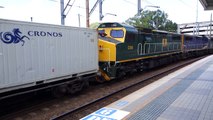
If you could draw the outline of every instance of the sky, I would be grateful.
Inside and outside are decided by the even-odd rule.
[[[31,21],[31,17],[33,18],[33,22],[53,24],[61,25],[60,16],[60,0],[0,0],[0,6],[2,6],[5,8],[0,8],[0,19],[7,19],[23,21]],[[155,6],[159,6],[161,8],[158,8],[168,14],[168,19],[172,20],[172,21],[178,23],[176,24],[191,23],[196,22],[196,18],[198,18],[198,22],[210,21],[210,16],[213,11],[204,11],[204,10],[200,2],[198,2],[198,7],[197,6],[197,0],[142,0],[141,5],[144,10],[157,10],[157,8],[146,7],[151,5]],[[123,22],[129,18],[134,16],[137,12],[137,0],[104,0],[103,5],[103,13],[104,17],[102,21],[99,20],[99,5],[95,10],[90,17],[90,23],[99,22]],[[78,13],[80,16],[80,26],[85,28],[86,24],[86,9],[85,0],[71,0],[70,4],[74,4],[69,11],[69,6],[65,11],[66,16],[65,23],[66,26],[74,26],[79,27],[79,20]],[[92,8],[97,0],[90,0],[90,9]],[[112,14],[116,14],[118,16],[113,16],[108,14],[108,13]],[[64,0],[65,4],[67,4],[68,0]],[[199,9],[197,13],[197,8]]]

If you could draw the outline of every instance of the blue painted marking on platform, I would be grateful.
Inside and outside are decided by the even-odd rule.
[[[109,116],[116,112],[118,110],[112,109],[103,108],[95,112],[95,114],[105,116]]]
[[[120,120],[122,119],[129,114],[129,112],[115,109],[111,108],[102,108],[93,113],[79,120]]]
[[[114,105],[121,107],[126,105],[130,102],[126,101],[119,101]]]
[[[92,114],[80,120],[117,120],[115,119],[106,117],[97,115],[95,115]]]

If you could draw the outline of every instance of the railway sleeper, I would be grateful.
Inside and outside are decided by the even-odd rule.
[[[80,78],[76,78],[76,80],[62,85],[54,87],[52,90],[52,95],[55,97],[60,97],[66,94],[66,93],[69,94],[73,94],[80,91],[84,88],[87,88],[89,85],[88,79],[87,78],[83,78],[79,77]]]

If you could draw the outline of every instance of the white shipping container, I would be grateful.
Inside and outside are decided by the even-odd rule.
[[[11,90],[35,85],[37,81],[50,82],[66,78],[70,78],[74,75],[80,76],[92,73],[96,73],[98,70],[98,56],[97,35],[96,31],[91,29],[54,25],[33,23],[29,22],[25,22],[6,20],[1,19],[0,22],[0,93]]]

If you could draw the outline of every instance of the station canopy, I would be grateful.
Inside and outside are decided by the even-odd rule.
[[[200,0],[200,1],[204,8],[204,10],[213,10],[213,0]]]

